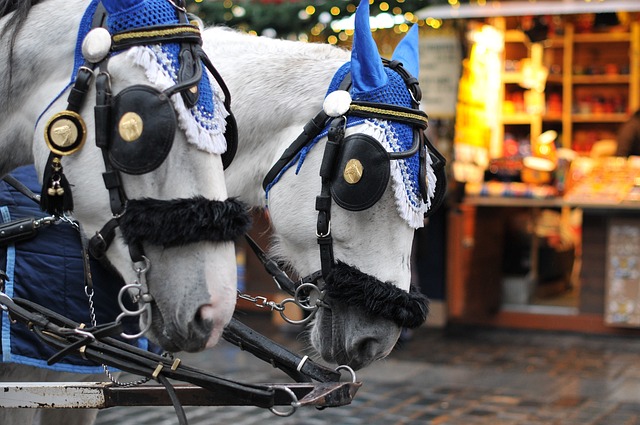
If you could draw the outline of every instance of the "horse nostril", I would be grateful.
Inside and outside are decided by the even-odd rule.
[[[196,313],[193,320],[193,325],[200,330],[208,334],[213,327],[215,314],[215,310],[213,306],[209,304],[207,304],[200,307]]]
[[[368,365],[378,358],[383,347],[380,341],[375,338],[364,338],[355,342],[352,347],[350,359],[348,365],[355,370],[360,369]]]

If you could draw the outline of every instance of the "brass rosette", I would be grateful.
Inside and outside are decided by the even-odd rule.
[[[47,146],[54,153],[63,156],[72,154],[81,149],[85,142],[86,138],[86,126],[83,119],[77,112],[66,110],[56,114],[50,118],[45,127],[44,135]]]

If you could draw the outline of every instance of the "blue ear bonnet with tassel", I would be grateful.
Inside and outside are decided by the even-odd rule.
[[[411,108],[412,104],[411,95],[402,77],[396,72],[386,66],[384,70],[389,79],[386,84],[370,91],[364,92],[354,92],[353,86],[350,90],[352,100],[391,104]],[[397,160],[400,166],[406,192],[406,200],[417,210],[422,209],[423,203],[420,191],[419,172],[420,162],[419,153],[408,158]],[[387,142],[392,151],[399,152],[409,150],[413,143],[413,128],[409,125],[396,122],[389,122],[389,128],[394,137],[387,137]],[[339,89],[340,85],[351,69],[351,63],[347,62],[336,72],[327,91],[327,95]],[[292,162],[291,166],[297,162],[296,173],[299,171],[309,150],[321,139],[327,135],[328,125],[313,141],[306,146]],[[360,117],[349,116],[347,120],[347,127],[361,124],[366,120]],[[278,181],[273,180],[270,187]]]
[[[412,106],[412,100],[411,95],[403,79],[398,73],[387,67],[383,68],[389,79],[388,83],[376,89],[366,92],[354,92],[353,86],[349,91],[354,101],[364,101],[391,104],[411,108]],[[394,131],[402,145],[400,150],[408,150],[411,146],[413,142],[413,129],[410,125],[392,122],[391,125]],[[337,90],[344,79],[350,71],[351,63],[347,62],[335,73],[326,95],[327,95]],[[356,122],[362,122],[363,118],[353,117],[348,117],[348,124],[349,126]],[[419,159],[416,154],[415,159]]]
[[[389,79],[388,83],[376,89],[366,92],[354,92],[352,87],[350,91],[353,100],[391,104],[411,108],[412,104],[411,95],[402,77],[396,72],[386,66],[384,69]],[[400,161],[402,169],[403,178],[407,187],[407,198],[417,209],[422,203],[419,182],[419,171],[420,163],[419,154],[410,157]],[[390,128],[395,135],[394,141],[386,138],[393,151],[398,152],[409,150],[413,143],[413,128],[409,125],[396,122],[389,122]],[[338,89],[345,77],[350,71],[351,63],[346,63],[336,72],[328,89],[327,95]],[[357,125],[365,120],[358,117],[348,117],[347,126]],[[322,135],[326,135],[326,128]]]
[[[414,228],[419,227],[426,209],[421,195],[419,178],[420,162],[419,154],[417,153],[409,158],[392,161],[398,163],[402,177],[397,176],[404,182],[405,193],[402,200],[396,199],[399,204],[407,203],[411,205],[410,209],[419,213],[413,214],[408,212],[402,215]],[[354,92],[353,86],[349,90],[353,100],[391,104],[409,108],[412,108],[412,97],[402,77],[397,72],[387,67],[383,68],[388,77],[387,83],[375,89],[365,92]],[[386,143],[390,146],[385,146],[389,151],[400,152],[409,150],[413,143],[413,127],[407,124],[389,121],[387,134]],[[268,186],[265,193],[268,199],[270,189],[288,169],[295,165],[295,173],[297,174],[301,168],[308,152],[316,145],[318,141],[327,136],[328,130],[328,124],[323,131],[304,147]],[[339,89],[340,85],[351,69],[351,63],[347,62],[336,71],[327,91],[327,95]],[[348,115],[347,128],[364,123],[367,119]],[[397,180],[394,184],[398,184]]]
[[[393,105],[409,109],[413,109],[415,103],[404,79],[397,71],[383,65],[375,42],[371,34],[368,0],[361,0],[355,14],[355,29],[350,62],[345,63],[334,75],[326,95],[340,89],[341,84],[347,75],[351,75],[351,86],[349,90],[353,101],[357,101]],[[391,160],[392,188],[400,215],[414,228],[422,227],[424,223],[424,215],[431,205],[436,182],[436,177],[431,166],[431,157],[426,154],[426,159],[421,165],[420,152],[407,158]],[[365,123],[363,133],[376,135],[383,147],[389,152],[409,152],[414,142],[414,129],[411,125],[395,121],[351,116],[347,115],[347,127]],[[405,71],[416,77],[419,70],[419,58],[418,27],[414,25],[397,46],[392,56],[392,60],[403,63]],[[309,150],[328,133],[328,124],[323,131],[302,149],[293,158],[265,188],[268,197],[269,190],[286,170],[297,163],[297,174]],[[425,190],[428,199],[424,202],[421,189]],[[421,186],[421,174],[427,178]],[[427,170],[420,170],[422,165]]]
[[[189,141],[205,151],[216,153],[221,153],[226,150],[224,138],[225,123],[224,118],[227,114],[220,101],[213,101],[217,98],[207,72],[203,71],[198,87],[199,95],[197,105],[187,110],[190,117],[179,121],[190,129],[187,133]],[[108,12],[107,23],[107,28],[112,35],[119,32],[139,28],[179,23],[176,8],[169,0],[102,0],[102,4]],[[174,82],[178,80],[177,73],[180,67],[179,59],[180,45],[176,43],[163,43],[153,46],[149,46],[153,49],[157,63]],[[79,27],[75,52],[74,67],[70,81],[65,90],[72,85],[79,68],[84,62],[81,45],[85,37],[92,28],[92,22],[100,0],[92,0],[86,9]],[[54,100],[58,99],[64,92],[64,89]],[[187,122],[193,120],[194,125]]]
[[[110,33],[113,34],[131,29],[157,25],[174,24],[179,23],[176,14],[176,8],[167,0],[146,0],[135,2],[130,0],[124,4],[114,8],[117,12],[109,10],[108,2],[104,2],[106,9],[110,12],[107,19],[107,25]],[[203,72],[198,88],[200,94],[198,101],[192,114],[201,127],[211,131],[213,124],[211,118],[214,112],[213,93],[207,72]],[[161,64],[165,71],[177,82],[176,72],[180,68],[179,57],[180,45],[176,43],[163,43],[156,53]],[[112,0],[111,3],[119,3],[115,0]],[[126,6],[131,3],[135,3],[130,7]]]

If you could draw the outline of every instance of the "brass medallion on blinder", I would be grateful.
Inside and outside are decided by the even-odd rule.
[[[120,136],[123,140],[127,142],[131,142],[135,141],[141,137],[144,127],[142,118],[137,114],[133,112],[126,112],[121,118],[118,124],[118,131]]]
[[[350,184],[354,184],[358,183],[361,179],[363,174],[363,165],[359,160],[355,159],[350,159],[345,166],[343,174],[343,177],[346,182]]]

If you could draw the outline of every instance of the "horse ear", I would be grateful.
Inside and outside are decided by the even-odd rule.
[[[369,0],[361,0],[355,14],[355,26],[352,51],[351,56],[351,73],[354,91],[359,92],[367,92],[378,88],[388,83],[388,77],[385,71],[375,42],[371,33],[369,18]]]
[[[126,10],[134,6],[140,2],[140,0],[103,0],[102,2],[106,10],[110,14],[121,12]]]
[[[418,25],[413,25],[405,36],[397,46],[392,55],[392,59],[401,62],[409,73],[414,77],[418,77],[420,67],[419,58]]]

